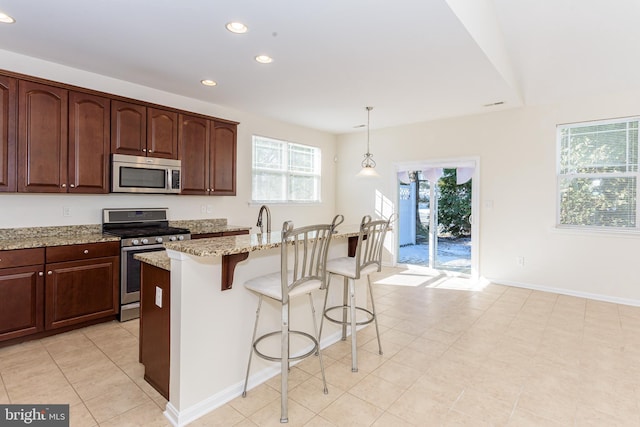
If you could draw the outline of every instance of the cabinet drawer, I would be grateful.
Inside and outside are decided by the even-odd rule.
[[[29,249],[5,250],[0,252],[0,269],[5,268],[25,266],[44,264],[45,254],[45,248],[31,248]]]
[[[46,248],[46,263],[67,261],[88,259],[92,258],[114,256],[118,256],[120,251],[120,244],[117,240],[113,242],[107,242],[83,244],[51,247]]]

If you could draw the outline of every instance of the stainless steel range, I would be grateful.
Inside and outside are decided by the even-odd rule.
[[[140,303],[141,268],[140,261],[134,259],[134,254],[139,253],[163,250],[163,242],[182,240],[190,240],[190,230],[182,228],[170,227],[168,223],[168,208],[146,208],[144,209],[103,209],[103,233],[117,236],[121,239],[120,310],[120,320],[125,321],[139,317]]]

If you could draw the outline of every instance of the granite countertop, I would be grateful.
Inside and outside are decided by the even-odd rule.
[[[266,233],[199,239],[187,241],[173,242],[164,243],[165,248],[197,256],[221,256],[263,250],[279,247],[281,243],[281,231],[276,232]],[[333,238],[345,238],[358,236],[359,226],[345,226],[339,228]]]
[[[7,229],[0,229],[0,250],[9,250],[91,243],[119,241],[120,237],[102,234],[102,224],[89,224],[86,225],[31,227]],[[188,228],[192,234],[214,233],[221,232],[250,230],[252,227],[227,225],[227,219],[204,219],[202,220],[186,220],[170,221],[170,225],[175,227]]]
[[[90,225],[66,226],[40,227],[35,227],[11,229],[0,229],[0,250],[7,250],[69,245],[116,241],[120,241],[119,237],[102,234],[100,224],[92,224]]]
[[[226,219],[206,219],[204,220],[185,220],[169,221],[170,226],[189,229],[191,234],[202,234],[235,231],[248,231],[252,227],[228,225]]]
[[[221,256],[262,250],[279,247],[281,242],[281,232],[271,232],[271,233],[218,237],[176,242],[170,242],[163,244],[166,248],[197,256]],[[134,255],[134,258],[157,267],[170,271],[171,263],[166,251],[156,251],[152,252],[147,252]],[[333,239],[347,238],[357,236],[359,231],[359,225],[341,227],[333,237]]]
[[[170,260],[165,250],[157,250],[159,251],[147,252],[139,253],[134,255],[134,258],[141,261],[159,268],[170,271]]]

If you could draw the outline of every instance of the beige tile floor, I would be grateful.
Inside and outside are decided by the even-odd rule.
[[[373,325],[359,332],[359,373],[350,373],[350,341],[336,343],[324,351],[329,394],[323,394],[317,361],[310,358],[292,368],[290,379],[289,426],[640,426],[640,308],[491,284],[481,289],[469,289],[469,281],[457,278],[433,278],[420,271],[387,268],[374,278],[384,355],[378,355]],[[48,338],[0,349],[0,403],[70,403],[71,426],[169,426],[162,413],[167,402],[142,379],[143,368],[138,362],[138,321],[102,324]],[[239,397],[194,422],[193,426],[256,426],[279,425],[279,381],[277,377],[249,391],[246,399]]]

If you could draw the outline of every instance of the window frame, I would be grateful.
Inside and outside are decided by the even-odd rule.
[[[640,116],[629,116],[620,118],[597,120],[593,120],[556,125],[556,228],[562,230],[582,232],[587,232],[621,234],[640,234],[640,154],[636,155],[636,163],[627,162],[626,166],[635,165],[635,172],[587,172],[563,172],[562,157],[562,130],[567,129],[622,123],[638,122],[638,134],[636,143],[636,153],[640,153]],[[610,178],[614,177],[619,178],[630,177],[635,178],[635,226],[626,227],[622,226],[596,225],[565,224],[561,223],[562,201],[562,182],[568,178]]]
[[[252,139],[251,150],[252,154],[251,167],[251,204],[271,204],[316,205],[322,203],[322,150],[320,147],[281,139],[253,134]],[[260,171],[284,177],[283,192],[285,199],[260,199],[256,198],[254,183],[257,171]],[[280,165],[284,168],[277,169],[265,168],[261,169],[256,167],[256,142],[260,140],[281,144],[283,155]],[[299,177],[301,176],[313,177],[314,181],[314,186],[317,187],[315,200],[295,200],[290,198],[291,181],[292,177]],[[292,169],[289,155],[292,147],[301,147],[314,150],[313,159],[314,165],[312,172],[306,172]]]

